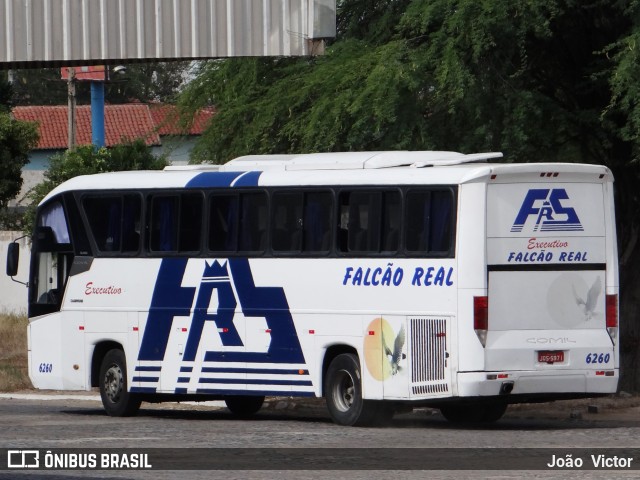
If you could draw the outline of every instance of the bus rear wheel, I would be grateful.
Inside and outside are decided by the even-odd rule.
[[[496,422],[503,416],[508,406],[505,402],[498,402],[493,404],[477,405],[447,405],[440,408],[442,414],[449,422],[459,424],[487,424]]]
[[[263,396],[227,396],[224,398],[227,408],[235,415],[241,417],[248,417],[253,415],[258,412],[264,403],[265,397]]]
[[[99,383],[101,397],[103,405],[108,415],[118,417],[134,416],[137,413],[141,405],[141,401],[137,395],[128,392],[126,360],[124,352],[118,349],[113,349],[108,351],[103,360],[101,365]]]
[[[332,360],[328,368],[325,379],[325,397],[328,410],[335,423],[347,426],[355,425],[360,426],[380,425],[390,420],[393,415],[392,407],[381,401],[364,400],[362,396],[361,371],[358,357],[353,354],[340,354]]]

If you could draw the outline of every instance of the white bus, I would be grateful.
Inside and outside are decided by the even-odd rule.
[[[29,284],[29,374],[35,388],[84,391],[98,386],[108,415],[134,415],[143,401],[224,399],[233,413],[246,416],[258,411],[266,396],[325,397],[332,420],[343,425],[373,424],[413,406],[434,406],[453,422],[490,422],[501,418],[508,404],[601,395],[616,392],[619,374],[618,327],[618,278],[612,175],[606,167],[576,164],[490,164],[500,153],[466,155],[453,152],[361,152],[242,157],[221,166],[196,166],[152,172],[124,172],[77,177],[56,188],[40,204],[34,233]],[[15,276],[16,260],[11,249],[7,272]]]

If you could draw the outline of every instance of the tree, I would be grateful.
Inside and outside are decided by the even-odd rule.
[[[637,274],[640,268],[640,219],[638,215],[640,208],[640,197],[637,192],[640,181],[640,87],[638,80],[640,73],[640,56],[638,52],[640,45],[640,1],[630,1],[626,6],[625,15],[632,20],[632,28],[622,33],[621,38],[604,51],[613,64],[612,74],[608,76],[612,93],[610,102],[602,116],[604,120],[617,130],[623,143],[613,160],[618,162],[615,169],[616,177],[616,209],[619,246],[621,295],[620,300],[620,310],[623,317],[621,341],[621,350],[624,355],[623,372],[625,373],[623,387],[630,389],[640,390],[640,281]]]
[[[0,112],[8,112],[10,109],[11,100],[13,96],[13,90],[12,86],[8,81],[8,79],[4,78],[0,74]]]
[[[129,64],[124,75],[111,74],[111,82],[107,84],[106,98],[112,103],[125,103],[133,101],[169,103],[173,101],[186,81],[191,65],[189,61],[172,62],[140,64]]]
[[[234,59],[205,62],[180,98],[182,109],[193,112],[205,105],[214,104],[219,112],[201,139],[194,153],[194,161],[208,160],[218,163],[243,154],[352,150],[419,149],[457,150],[464,152],[503,150],[506,161],[559,161],[607,164],[616,174],[622,285],[620,301],[621,320],[622,388],[640,391],[640,322],[637,313],[640,297],[638,225],[640,170],[637,160],[640,149],[640,89],[638,85],[640,36],[639,1],[612,2],[603,0],[535,0],[527,2],[496,2],[472,0],[338,0],[338,38],[324,56],[310,59]]]
[[[111,72],[110,79],[106,84],[105,95],[106,101],[116,104],[137,101],[145,103],[154,101],[161,102],[170,102],[177,94],[183,85],[191,67],[191,62],[158,62],[145,64],[128,64],[125,75],[119,75]],[[14,70],[13,97],[13,104],[18,105],[66,105],[68,99],[67,82],[61,79],[61,68],[46,68],[42,69]],[[77,81],[76,96],[78,104],[89,104],[91,99],[89,82]]]
[[[20,191],[22,185],[21,170],[29,161],[27,153],[36,146],[38,139],[38,132],[35,124],[15,120],[11,118],[9,114],[0,111],[0,212],[5,210],[9,200],[13,199]]]

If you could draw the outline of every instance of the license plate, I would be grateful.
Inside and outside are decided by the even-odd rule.
[[[538,351],[538,362],[543,363],[552,364],[558,362],[564,362],[564,351]]]

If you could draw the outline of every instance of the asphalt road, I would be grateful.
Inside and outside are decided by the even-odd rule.
[[[153,470],[35,470],[6,469],[8,460],[3,460],[0,478],[26,478],[40,480],[71,478],[125,479],[221,478],[264,479],[347,478],[352,479],[393,478],[581,478],[640,478],[640,408],[611,408],[606,402],[596,406],[597,413],[589,413],[588,403],[564,403],[511,407],[503,419],[492,426],[459,427],[447,423],[437,411],[424,409],[396,416],[390,425],[383,428],[353,428],[337,426],[331,422],[321,400],[299,402],[294,399],[273,400],[251,420],[238,420],[219,404],[196,405],[172,404],[144,405],[138,416],[130,418],[113,418],[106,416],[99,402],[86,395],[8,398],[0,395],[0,449],[6,458],[7,450],[38,450],[42,461],[47,450],[61,456],[89,452],[100,461],[100,454],[118,452],[148,454]],[[619,454],[632,455],[631,468],[607,468],[600,470],[550,469],[543,466],[555,456],[563,459],[580,457],[587,465],[600,454],[611,457]]]

